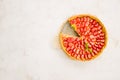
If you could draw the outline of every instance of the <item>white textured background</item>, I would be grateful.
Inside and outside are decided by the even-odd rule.
[[[120,25],[120,0],[0,0],[0,80],[120,80]],[[99,56],[99,57],[92,61],[83,63],[85,62],[74,61],[68,58],[60,48],[57,40],[60,27],[65,20],[72,15],[79,14],[83,14],[86,13],[94,15],[98,17],[104,24],[105,25],[108,32],[109,40],[108,39],[108,44],[102,55]]]

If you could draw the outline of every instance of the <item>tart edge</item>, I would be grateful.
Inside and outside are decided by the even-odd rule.
[[[85,60],[79,59],[77,59],[73,57],[70,55],[69,54],[65,49],[64,45],[63,47],[62,39],[62,35],[64,35],[61,31],[59,34],[59,39],[61,46],[61,47],[66,54],[72,59],[74,60],[85,61],[90,61],[94,59],[100,55],[106,47],[108,40],[108,35],[105,27],[101,21],[95,16],[93,16],[89,14],[82,14],[80,15],[76,15],[69,18],[68,19],[68,20],[64,22],[66,22],[71,20],[77,17],[89,16],[90,18],[94,19],[102,26],[102,30],[105,34],[105,44],[99,53],[96,54],[98,55],[96,55],[90,59],[86,60],[85,58]],[[66,23],[63,23],[62,28],[63,26],[63,25]],[[74,36],[73,35],[73,37],[74,37]]]

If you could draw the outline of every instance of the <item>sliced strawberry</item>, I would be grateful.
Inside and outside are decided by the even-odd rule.
[[[83,60],[85,60],[85,55],[83,53],[81,56],[80,54],[80,59]]]
[[[90,60],[92,57],[92,56],[93,55],[89,54],[87,55]]]

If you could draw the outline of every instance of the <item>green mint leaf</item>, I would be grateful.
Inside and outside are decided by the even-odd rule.
[[[71,25],[71,26],[75,31],[75,25],[73,25],[75,24]]]
[[[92,49],[90,47],[89,52],[92,53]]]
[[[85,49],[88,50],[89,48],[88,47],[88,43],[85,43]]]

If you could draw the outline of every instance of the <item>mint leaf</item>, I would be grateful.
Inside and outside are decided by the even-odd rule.
[[[85,49],[88,50],[89,48],[88,47],[88,43],[85,43]]]
[[[92,53],[92,49],[90,48],[89,47],[89,52]]]
[[[75,31],[75,25],[73,25],[75,24],[71,25],[71,26]]]
[[[91,53],[92,53],[92,49],[90,47],[89,49],[88,43],[85,43],[85,49],[87,50]]]

